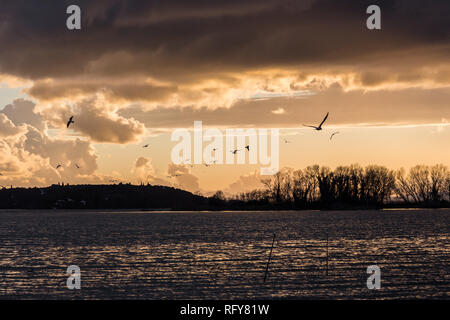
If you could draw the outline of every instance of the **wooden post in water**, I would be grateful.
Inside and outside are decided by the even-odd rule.
[[[328,244],[328,232],[326,235],[326,274],[328,277],[328,273],[329,259]]]
[[[264,281],[265,284],[268,272],[270,261],[271,261],[271,257],[273,249],[275,238],[275,233],[273,236],[273,240],[269,256],[265,272]]]

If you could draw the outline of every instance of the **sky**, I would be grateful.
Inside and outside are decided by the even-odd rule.
[[[446,0],[429,2],[414,0],[363,1],[298,0],[191,0],[139,1],[135,0],[87,1],[16,1],[2,1],[0,16],[0,186],[44,186],[60,182],[74,184],[124,182],[169,185],[205,194],[220,190],[232,194],[261,187],[261,164],[238,164],[190,165],[173,163],[171,153],[177,142],[170,139],[175,129],[186,128],[192,130],[195,121],[202,121],[203,127],[223,130],[234,128],[278,128],[280,167],[299,169],[315,164],[333,167],[357,163],[361,165],[378,164],[394,169],[409,168],[418,164],[442,164],[450,166],[450,19],[450,2]],[[376,3],[381,9],[381,30],[368,30],[366,7]],[[81,30],[68,30],[66,8],[74,3],[81,8]],[[326,113],[330,114],[321,132],[302,125],[318,125]],[[67,129],[66,122],[73,115],[75,122]],[[339,133],[330,140],[332,132]]]

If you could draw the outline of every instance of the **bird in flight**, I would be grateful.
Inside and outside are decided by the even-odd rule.
[[[250,151],[250,146],[248,145],[244,147],[246,148],[244,149],[248,149],[246,150]]]
[[[142,147],[145,148],[149,147],[149,144],[147,144]]]
[[[74,166],[78,169],[82,168],[77,164],[75,162]]]
[[[61,163],[60,165],[59,163],[56,167],[56,169],[58,169],[62,167]]]
[[[74,124],[73,117],[73,116],[71,116],[67,123],[67,128],[69,128],[69,127],[73,122]]]
[[[216,164],[217,162],[217,160],[214,160],[209,163],[204,163],[205,166],[208,167],[212,166],[212,164]]]
[[[240,150],[236,149],[229,152],[231,152],[231,153],[235,154]]]
[[[335,132],[331,134],[330,139],[331,141],[334,136],[335,135],[341,133],[339,132]]]
[[[318,131],[322,130],[322,126],[327,119],[329,114],[328,111],[325,117],[322,121],[319,126],[315,127],[317,126],[305,125],[304,126],[313,128]]]

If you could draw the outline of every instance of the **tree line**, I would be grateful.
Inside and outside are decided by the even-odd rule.
[[[372,165],[364,167],[356,165],[340,166],[335,169],[313,165],[301,170],[283,169],[274,175],[262,180],[263,188],[240,194],[228,199],[221,190],[214,195],[206,197],[171,187],[144,185],[137,186],[129,184],[105,185],[55,185],[45,188],[4,188],[0,190],[0,209],[126,209],[219,210],[268,210],[291,209],[363,209],[389,207],[450,207],[450,170],[443,165],[426,166],[422,165],[416,166],[407,171],[403,169],[391,170],[383,166]]]
[[[360,208],[391,206],[448,207],[450,200],[450,172],[447,167],[441,164],[432,166],[418,165],[407,171],[403,169],[397,170],[391,170],[383,166],[373,165],[363,167],[355,164],[348,166],[340,166],[333,170],[327,167],[321,167],[317,165],[309,166],[302,170],[283,169],[271,177],[263,180],[264,188],[240,194],[235,199],[251,204],[265,204],[280,207],[300,209],[317,208],[362,207]]]

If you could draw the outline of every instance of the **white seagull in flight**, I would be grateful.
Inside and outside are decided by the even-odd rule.
[[[335,132],[331,134],[330,139],[331,141],[334,136],[335,135],[341,133],[339,132]]]

